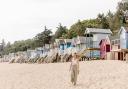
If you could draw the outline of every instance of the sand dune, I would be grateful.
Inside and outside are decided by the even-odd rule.
[[[78,84],[75,86],[71,85],[70,81],[70,77],[69,68],[70,63],[65,63],[47,64],[15,64],[1,63],[0,66],[0,89],[128,89],[128,64],[124,62],[120,61],[115,61],[109,60],[107,61],[92,61],[80,62],[80,74],[78,80]]]

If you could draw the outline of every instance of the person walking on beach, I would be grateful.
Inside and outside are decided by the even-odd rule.
[[[75,52],[72,58],[70,67],[71,75],[71,81],[73,85],[76,85],[77,79],[77,77],[79,73],[79,57]]]

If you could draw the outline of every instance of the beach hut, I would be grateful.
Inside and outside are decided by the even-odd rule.
[[[37,53],[37,55],[40,55],[38,56],[43,57],[44,48],[42,47],[37,47],[39,48],[35,48],[35,49]]]
[[[126,54],[128,54],[128,27],[121,27],[118,33],[120,36],[120,54],[121,52],[120,56],[122,56],[122,60],[126,60]]]
[[[113,36],[111,43],[112,41],[112,48],[111,52],[113,52],[114,58],[112,59],[119,60],[126,60],[126,55],[128,52],[128,27],[121,27],[119,31],[117,36]]]
[[[82,36],[78,36],[77,39],[77,43],[76,44],[78,45],[75,45],[79,48],[80,52],[81,50],[86,48],[86,43],[85,45],[86,41],[86,37]]]
[[[59,49],[64,50],[64,43],[65,45],[64,39],[55,39],[56,44],[57,44]]]
[[[111,36],[112,33],[110,29],[105,29],[91,28],[86,28],[85,33],[87,41],[86,40],[87,49],[90,51],[88,52],[90,55],[90,57],[100,57],[100,48],[99,44],[101,40],[106,38],[107,36]]]
[[[28,58],[33,59],[31,58],[36,58],[38,55],[37,51],[35,50],[27,50],[27,52]]]
[[[57,45],[58,45],[59,51],[60,54],[66,53],[63,51],[66,50],[68,48],[72,47],[72,39],[57,39],[55,40]]]
[[[69,48],[73,45],[71,45],[72,41],[72,39],[64,39],[65,45],[65,49]]]
[[[109,39],[102,39],[99,44],[100,46],[100,58],[102,59],[106,59],[107,52],[110,52],[111,48],[110,42]]]
[[[114,56],[110,59],[116,60],[120,60],[121,58],[120,53],[121,55],[120,50],[120,36],[118,35],[114,35],[116,36],[111,36],[109,37],[111,41],[111,54]]]
[[[73,47],[75,47],[77,51],[77,52],[81,51],[81,50],[86,48],[86,43],[85,45],[86,41],[86,37],[82,36],[78,36],[72,39],[72,43]]]
[[[120,48],[123,49],[128,49],[128,27],[121,27],[121,28],[118,34],[120,35]]]

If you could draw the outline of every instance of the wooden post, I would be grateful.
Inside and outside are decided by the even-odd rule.
[[[123,57],[122,59],[122,52],[120,52],[120,59],[122,62]]]
[[[113,52],[113,60],[115,60],[115,52]]]
[[[120,60],[121,56],[119,51],[119,55],[118,60]]]
[[[126,63],[128,63],[128,53],[126,53]]]
[[[118,60],[116,58],[116,52],[114,52],[114,60]]]
[[[115,52],[111,52],[113,53],[113,60],[115,60]]]
[[[121,59],[121,52],[119,52],[120,56],[120,59],[118,58],[120,61]]]
[[[123,53],[123,61],[125,61],[124,56],[124,50]]]

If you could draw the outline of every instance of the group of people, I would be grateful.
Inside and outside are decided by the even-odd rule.
[[[74,85],[76,85],[77,81],[77,77],[79,73],[79,62],[80,56],[76,53],[75,52],[72,56],[71,61],[70,70],[69,70],[71,73],[71,83]]]

